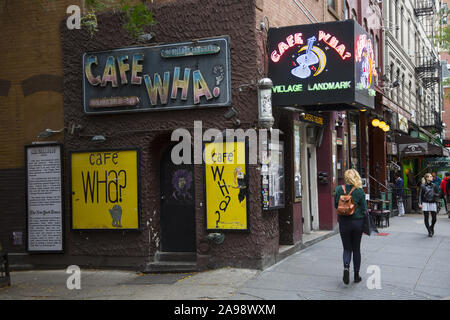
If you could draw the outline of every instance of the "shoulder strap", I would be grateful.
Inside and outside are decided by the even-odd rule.
[[[351,193],[357,188],[353,187],[352,186],[351,192],[350,190],[349,195],[351,195]]]
[[[341,186],[345,195],[346,195],[345,185],[343,185]]]

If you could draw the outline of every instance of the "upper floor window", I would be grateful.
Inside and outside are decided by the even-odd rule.
[[[336,10],[336,7],[335,0],[328,0],[328,6],[333,9]]]
[[[399,22],[398,1],[395,1],[394,8],[395,6],[395,18],[394,16],[395,21],[394,25],[395,31],[395,37],[398,41],[399,35],[399,28],[400,30]]]
[[[379,52],[380,48],[379,43],[379,39],[377,35],[375,38],[375,58],[376,66],[378,67],[380,65],[379,62]]]
[[[345,4],[344,17],[345,20],[350,19],[350,11],[349,6],[346,0]]]
[[[401,45],[403,46],[405,45],[404,38],[404,27],[403,23],[404,9],[405,8],[401,7],[400,15],[400,19],[399,24],[400,22],[399,28]]]

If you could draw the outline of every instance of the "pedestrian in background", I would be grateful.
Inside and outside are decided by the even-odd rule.
[[[350,265],[353,254],[354,283],[358,283],[362,280],[359,273],[361,262],[361,256],[360,247],[363,230],[364,217],[364,213],[367,209],[366,197],[362,185],[361,177],[357,171],[353,169],[345,171],[344,177],[345,185],[336,187],[335,192],[335,207],[337,210],[341,195],[348,195],[350,194],[356,207],[353,214],[348,216],[338,215],[339,230],[343,246],[343,259],[344,269],[343,282],[348,285],[349,281]]]
[[[433,171],[432,173],[433,179],[432,183],[438,187],[440,190],[440,186],[442,179],[437,175],[436,171]],[[439,214],[441,207],[441,199],[442,197],[440,195],[439,201],[437,203],[438,209],[437,207],[437,211]]]
[[[403,189],[404,183],[402,178],[401,178],[399,173],[395,173],[395,182],[394,184],[395,192],[397,199],[398,215],[399,217],[404,216],[405,212],[403,202],[404,191]]]
[[[429,173],[424,175],[425,183],[421,185],[419,192],[419,208],[421,208],[423,212],[425,225],[428,231],[428,236],[431,237],[434,235],[434,227],[436,222],[437,208],[437,202],[440,198],[440,190],[436,185],[432,183],[434,177]],[[430,227],[429,223],[429,217],[430,213],[432,217],[432,223]]]
[[[441,191],[441,195],[444,201],[445,206],[445,210],[449,217],[450,219],[450,214],[448,209],[447,208],[448,198],[447,187],[447,183],[450,178],[450,172],[446,171],[445,176],[442,180],[440,186]]]

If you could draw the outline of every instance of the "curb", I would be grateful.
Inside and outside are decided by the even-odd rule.
[[[295,245],[281,253],[280,253],[276,256],[276,260],[275,263],[277,263],[296,253],[317,243],[321,241],[331,237],[339,233],[339,229],[335,227],[335,229],[324,235],[323,235],[305,243],[301,242]]]

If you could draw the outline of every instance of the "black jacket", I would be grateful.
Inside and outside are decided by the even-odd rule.
[[[420,186],[419,196],[418,203],[422,205],[422,202],[432,203],[434,202],[438,202],[440,198],[440,191],[438,187],[432,183],[428,183]]]

